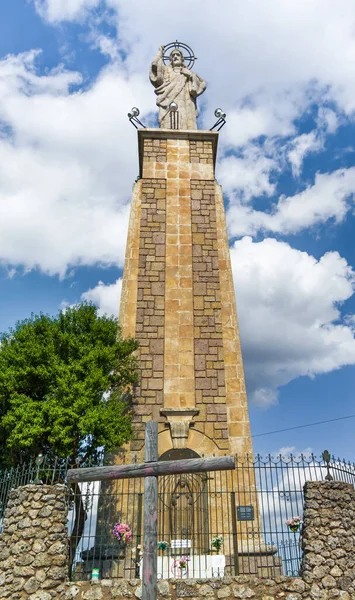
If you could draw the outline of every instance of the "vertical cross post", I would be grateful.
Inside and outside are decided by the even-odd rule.
[[[158,510],[158,480],[157,476],[146,476],[144,482],[144,532],[143,555],[143,579],[142,600],[156,600],[157,596],[157,532]],[[146,423],[145,434],[145,463],[154,462],[158,460],[158,423],[155,421],[150,421]]]

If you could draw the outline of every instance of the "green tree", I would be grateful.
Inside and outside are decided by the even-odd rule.
[[[117,319],[99,316],[94,305],[84,303],[64,310],[54,317],[41,314],[17,323],[15,327],[0,337],[0,441],[2,466],[17,465],[40,453],[68,459],[72,468],[86,465],[97,458],[98,449],[105,447],[105,451],[111,451],[127,441],[131,434],[131,408],[128,391],[137,379],[135,352],[138,345],[134,339],[123,339]],[[71,543],[72,557],[83,530],[85,514],[79,486],[75,488],[76,515],[73,530],[76,534],[76,540]]]

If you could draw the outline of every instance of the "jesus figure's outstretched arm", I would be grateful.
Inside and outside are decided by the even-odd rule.
[[[150,73],[150,80],[153,86],[156,87],[160,86],[164,80],[164,74],[165,66],[163,60],[163,47],[161,46],[158,51],[157,55],[153,60],[151,64]]]

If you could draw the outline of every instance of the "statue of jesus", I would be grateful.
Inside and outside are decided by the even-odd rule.
[[[157,97],[156,103],[159,107],[159,122],[160,128],[172,129],[169,106],[173,102],[178,105],[178,129],[197,129],[197,124],[196,120],[198,112],[196,102],[196,97],[203,93],[206,88],[205,82],[196,74],[188,69],[184,63],[184,56],[179,48],[174,48],[170,54],[170,64],[166,66],[163,61],[164,47],[161,46],[151,65],[150,72],[150,80],[155,89]]]

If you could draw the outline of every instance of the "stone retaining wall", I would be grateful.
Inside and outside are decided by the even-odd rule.
[[[27,485],[11,491],[5,514],[3,525],[3,532],[0,538],[0,600],[6,599],[17,600],[25,598],[32,600],[50,600],[64,597],[64,583],[67,579],[68,569],[68,539],[66,525],[67,516],[66,487],[62,485],[49,486],[45,485]]]
[[[269,600],[303,600],[319,599],[326,600],[336,598],[343,600],[350,600],[355,597],[347,592],[334,589],[325,591],[323,595],[314,595],[311,590],[311,586],[299,578],[290,578],[282,577],[275,579],[258,579],[245,576],[227,577],[218,579],[194,580],[179,580],[159,581],[157,600],[176,600],[182,598],[187,598],[191,600],[205,598],[209,600],[238,599]],[[64,600],[105,600],[131,598],[142,598],[141,580],[121,581],[104,580],[99,583],[84,583],[68,584]]]
[[[355,600],[355,492],[352,485],[340,482],[306,482],[302,538],[302,545],[304,553],[302,564],[302,578],[255,578],[248,575],[210,579],[159,581],[157,599],[176,600],[180,598],[198,599],[205,597],[214,600],[233,598],[263,600],[329,600],[336,598],[343,600]],[[11,491],[4,519],[4,531],[0,538],[0,600],[10,599],[49,600],[104,600],[142,597],[141,580],[102,580],[98,582],[68,583],[68,540],[66,528],[67,506],[67,490],[65,486],[29,485]]]
[[[334,481],[323,481],[319,482],[306,482],[304,489],[304,508],[302,538],[303,559],[302,564],[302,579],[311,585],[311,597],[318,598],[323,598],[326,591],[331,589],[332,597],[336,597],[335,592],[339,589],[350,593],[351,598],[355,598],[355,491],[353,485],[347,483]]]

